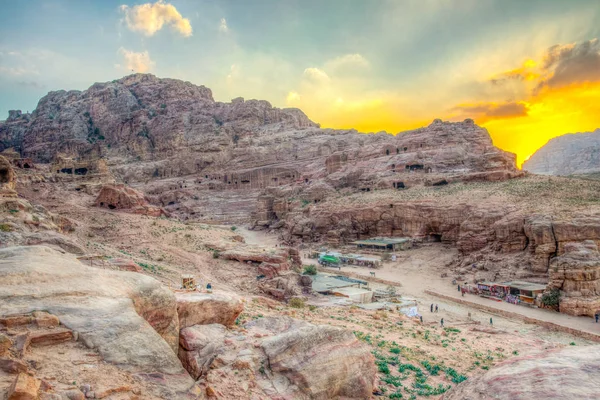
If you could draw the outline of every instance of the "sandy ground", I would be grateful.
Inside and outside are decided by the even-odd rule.
[[[442,244],[433,244],[399,253],[397,262],[390,262],[375,271],[377,277],[398,283],[398,292],[403,296],[416,299],[424,322],[406,317],[397,312],[366,311],[351,307],[306,307],[295,309],[283,305],[271,308],[249,301],[238,323],[269,315],[289,315],[318,324],[329,324],[351,329],[360,340],[371,346],[381,371],[379,385],[382,394],[388,396],[401,390],[405,398],[437,397],[450,386],[457,385],[457,376],[471,377],[481,373],[507,358],[564,345],[590,345],[588,341],[515,320],[493,316],[494,326],[489,325],[490,315],[471,307],[440,299],[423,293],[427,289],[449,295],[460,296],[449,278],[441,278],[444,268],[456,255],[456,249]],[[132,259],[144,268],[143,273],[151,275],[168,285],[177,286],[183,273],[191,273],[201,282],[211,281],[214,285],[246,295],[257,294],[255,269],[245,264],[213,258],[209,243],[216,240],[231,240],[234,235],[242,235],[247,243],[267,248],[278,245],[277,236],[263,231],[251,231],[239,226],[233,232],[230,227],[189,224],[163,218],[153,218],[91,207],[93,197],[80,192],[66,191],[53,185],[40,185],[33,200],[43,204],[51,211],[72,218],[78,227],[71,235],[91,254]],[[493,301],[493,306],[508,307],[512,312],[545,313],[544,318],[557,322],[564,318],[575,318],[573,324],[591,324],[591,319],[570,317]],[[373,269],[345,266],[341,269],[368,277]],[[429,312],[430,304],[438,304],[439,312]],[[485,301],[477,296],[469,296],[469,300]],[[306,259],[304,264],[314,264],[316,260]],[[439,326],[443,317],[446,329]],[[123,376],[123,381],[129,381],[129,376]],[[65,361],[57,359],[57,365]]]
[[[446,271],[444,267],[456,256],[457,250],[453,247],[441,244],[428,244],[418,248],[397,253],[397,262],[385,262],[382,268],[374,269],[365,267],[349,266],[342,266],[341,270],[358,274],[369,278],[371,272],[375,272],[375,277],[399,283],[398,293],[404,296],[416,299],[418,303],[418,308],[426,323],[431,322],[439,323],[442,318],[446,321],[466,321],[470,312],[472,320],[488,325],[491,317],[496,328],[522,332],[533,332],[541,338],[566,343],[590,344],[591,342],[565,334],[553,332],[539,326],[497,316],[472,307],[444,300],[438,297],[429,295],[423,291],[428,290],[480,304],[565,326],[600,334],[600,324],[595,324],[592,318],[570,316],[546,310],[515,305],[503,302],[499,302],[473,295],[466,295],[463,299],[450,278],[441,278],[442,273]],[[439,313],[430,313],[430,304],[438,305]],[[303,263],[308,264],[315,264],[316,260],[304,258]],[[331,268],[331,273],[335,273],[336,269]]]

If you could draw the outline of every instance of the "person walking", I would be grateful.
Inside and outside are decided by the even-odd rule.
[[[599,312],[596,312],[595,315],[595,322],[597,323],[599,322],[600,314]]]
[[[208,283],[206,287],[206,289],[208,293],[212,293],[212,287],[211,283]]]
[[[432,303],[430,307],[430,312],[433,312],[434,305]]]
[[[493,320],[491,316],[490,318],[490,325],[494,326],[493,325]]]
[[[420,319],[421,324],[423,324],[423,318],[421,314]]]
[[[444,319],[442,318],[440,322],[441,324],[442,329],[444,326]]]
[[[460,293],[461,289],[461,286],[459,285],[461,284],[457,285],[457,289]]]
[[[438,306],[436,303],[435,307],[435,311],[437,314],[438,310]]]

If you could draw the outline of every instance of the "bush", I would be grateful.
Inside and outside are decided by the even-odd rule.
[[[230,230],[234,232],[238,229],[237,228],[236,226],[231,226]]]
[[[303,299],[302,298],[294,297],[289,300],[289,306],[295,308],[303,308],[305,307],[305,303]]]
[[[13,230],[11,225],[7,224],[0,224],[0,231],[3,232],[11,232]]]
[[[543,293],[541,300],[542,304],[546,306],[551,308],[558,309],[560,300],[560,293],[559,289],[555,288],[554,288],[549,291]]]
[[[219,258],[220,254],[221,253],[217,250],[213,250],[212,255],[213,259],[215,259]]]
[[[317,273],[317,268],[315,265],[311,264],[312,265],[305,266],[304,269],[303,273],[306,275],[316,275]]]

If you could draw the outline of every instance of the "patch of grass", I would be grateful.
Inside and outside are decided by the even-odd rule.
[[[11,232],[13,229],[11,225],[2,223],[4,224],[0,224],[0,232]]]
[[[289,300],[289,306],[295,308],[303,308],[305,307],[305,303],[303,299],[298,297],[294,297]]]
[[[304,269],[303,273],[306,275],[316,275],[317,273],[317,268],[315,265],[311,264],[312,265],[305,266]]]

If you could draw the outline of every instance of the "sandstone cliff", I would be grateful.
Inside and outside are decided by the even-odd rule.
[[[210,221],[248,221],[250,212],[258,211],[258,221],[268,221],[269,208],[256,210],[255,200],[268,188],[300,188],[306,201],[319,201],[329,190],[343,188],[366,191],[382,188],[406,188],[420,184],[441,185],[462,180],[500,180],[520,175],[515,166],[515,157],[494,147],[487,132],[469,120],[459,123],[449,123],[436,120],[430,126],[394,135],[384,133],[363,135],[357,132],[321,129],[299,110],[274,108],[267,101],[236,99],[229,103],[215,102],[208,88],[172,79],[163,79],[150,75],[136,74],[111,82],[95,84],[86,91],[56,91],[44,96],[31,116],[13,112],[5,122],[0,122],[0,151],[13,146],[22,156],[43,163],[54,162],[56,175],[77,177],[108,168],[116,179],[144,192],[157,205],[164,206],[167,212],[180,217]]]
[[[592,132],[570,134],[566,134],[552,139],[545,145],[536,151],[523,165],[523,169],[533,173],[548,175],[568,175],[592,173],[600,171],[600,128]]]

